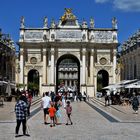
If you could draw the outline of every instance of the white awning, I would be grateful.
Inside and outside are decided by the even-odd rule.
[[[4,81],[0,81],[0,85],[7,84],[9,82]]]
[[[116,84],[120,85],[124,85],[136,82],[138,81],[138,79],[135,79],[131,80],[123,80]]]
[[[137,81],[137,82],[130,84],[126,85],[125,88],[140,88],[140,81]]]
[[[112,85],[107,86],[103,88],[101,89],[104,89],[115,90],[119,88],[124,87],[123,85],[114,84]]]
[[[0,81],[0,85],[3,86],[1,85],[5,85],[9,84],[8,82],[4,81]],[[10,83],[10,86],[13,86],[11,87],[15,88],[16,84],[14,83]]]
[[[118,83],[107,86],[101,89],[108,89],[113,91],[114,90],[124,87],[129,84],[131,84],[139,81],[137,80],[139,79],[136,79],[132,80],[125,80],[121,81]]]

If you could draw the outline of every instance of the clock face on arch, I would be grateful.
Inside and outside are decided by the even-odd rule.
[[[103,65],[105,65],[107,63],[107,59],[103,57],[100,59],[100,64]]]
[[[37,58],[35,57],[31,57],[30,62],[32,64],[36,64],[37,62]]]

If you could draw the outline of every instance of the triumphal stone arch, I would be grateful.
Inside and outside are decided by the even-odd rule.
[[[53,19],[49,26],[47,17],[44,18],[42,28],[29,28],[25,27],[24,16],[21,19],[20,37],[18,43],[20,49],[19,54],[19,62],[20,70],[19,77],[17,83],[24,84],[27,90],[29,82],[33,78],[35,73],[38,77],[38,85],[40,94],[47,91],[60,91],[64,89],[67,90],[71,90],[84,93],[84,91],[91,97],[96,96],[97,89],[112,83],[116,83],[116,72],[115,74],[116,66],[116,47],[118,46],[117,31],[117,25],[115,17],[112,20],[112,28],[95,28],[94,19],[90,19],[89,25],[84,19],[82,23],[79,23],[75,15],[73,14],[71,9],[65,9],[64,15],[62,16],[57,24]],[[97,85],[100,80],[102,83],[101,85]],[[31,79],[29,75],[34,72]]]

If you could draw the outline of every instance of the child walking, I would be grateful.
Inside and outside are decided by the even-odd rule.
[[[55,117],[56,109],[54,108],[54,104],[55,103],[51,102],[51,106],[48,110],[51,122],[50,125],[50,127],[55,126],[54,117]]]
[[[71,120],[72,107],[70,104],[70,101],[65,102],[67,103],[66,108],[65,106],[66,110],[67,117],[67,121],[66,125],[68,125],[69,120],[71,125],[73,124]]]

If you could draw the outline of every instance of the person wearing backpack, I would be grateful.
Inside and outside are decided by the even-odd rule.
[[[71,126],[73,124],[71,119],[72,107],[70,104],[70,101],[65,102],[67,103],[66,108],[65,106],[67,117],[67,121],[66,125],[70,125],[67,123],[70,121]]]

